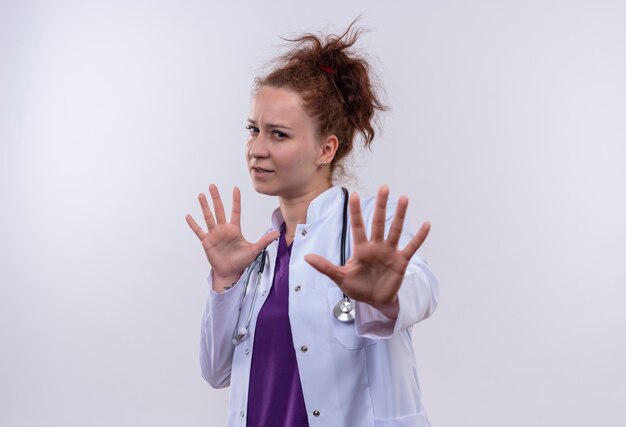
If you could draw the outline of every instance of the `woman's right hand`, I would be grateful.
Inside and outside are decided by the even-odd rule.
[[[251,264],[261,251],[273,241],[280,237],[280,233],[276,231],[271,232],[263,236],[255,243],[248,242],[241,233],[240,220],[241,210],[240,191],[236,186],[233,190],[233,201],[230,222],[227,222],[225,212],[219,192],[215,184],[210,184],[209,189],[214,208],[215,215],[214,217],[203,192],[198,196],[204,219],[207,226],[207,233],[202,229],[189,214],[185,216],[187,223],[200,240],[208,260],[213,270],[213,290],[222,291],[226,286],[230,286],[238,280],[247,266]]]

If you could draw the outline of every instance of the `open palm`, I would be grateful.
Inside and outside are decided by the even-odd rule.
[[[371,239],[367,239],[359,196],[354,192],[350,197],[349,203],[351,218],[351,227],[353,238],[353,253],[345,266],[337,266],[319,255],[311,254],[305,256],[305,260],[316,269],[331,278],[348,297],[377,307],[390,305],[396,302],[398,291],[402,283],[409,261],[427,237],[431,225],[426,221],[417,233],[402,250],[397,247],[402,231],[409,200],[404,196],[399,198],[395,214],[386,240],[384,235],[385,229],[386,207],[389,194],[389,187],[383,186],[378,190],[372,224]]]
[[[255,243],[248,242],[242,235],[240,224],[241,209],[240,192],[236,186],[233,191],[233,202],[230,222],[227,221],[222,201],[217,187],[211,183],[209,189],[215,212],[215,218],[209,206],[205,195],[201,193],[198,197],[207,227],[206,233],[202,229],[190,215],[186,216],[187,223],[200,240],[208,260],[213,269],[213,274],[219,278],[231,278],[236,280],[266,246],[279,237],[280,233],[276,232],[268,233]]]

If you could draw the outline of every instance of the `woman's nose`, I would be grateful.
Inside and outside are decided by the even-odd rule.
[[[251,142],[249,146],[249,153],[250,157],[255,158],[263,158],[268,157],[269,153],[268,154],[267,146],[266,142],[261,133],[258,134]]]

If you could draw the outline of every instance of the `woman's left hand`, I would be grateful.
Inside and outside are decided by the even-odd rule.
[[[395,214],[387,238],[385,239],[386,206],[389,194],[388,186],[383,186],[378,190],[372,225],[371,240],[367,239],[360,201],[356,192],[351,195],[349,201],[353,242],[353,254],[344,266],[337,266],[319,255],[309,254],[304,257],[310,265],[333,280],[349,298],[369,304],[393,319],[397,317],[399,306],[397,299],[397,294],[403,280],[409,261],[427,237],[430,229],[430,222],[425,222],[416,234],[402,250],[397,247],[402,232],[409,199],[404,196],[399,198]]]

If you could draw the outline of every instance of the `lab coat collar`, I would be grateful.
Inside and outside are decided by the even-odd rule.
[[[314,199],[311,202],[307,210],[307,224],[313,223],[318,219],[324,216],[328,213],[328,206],[338,202],[336,200],[343,198],[342,187],[338,185],[334,185],[320,194]],[[280,230],[284,220],[280,207],[275,209],[272,215],[272,224],[274,230]]]

